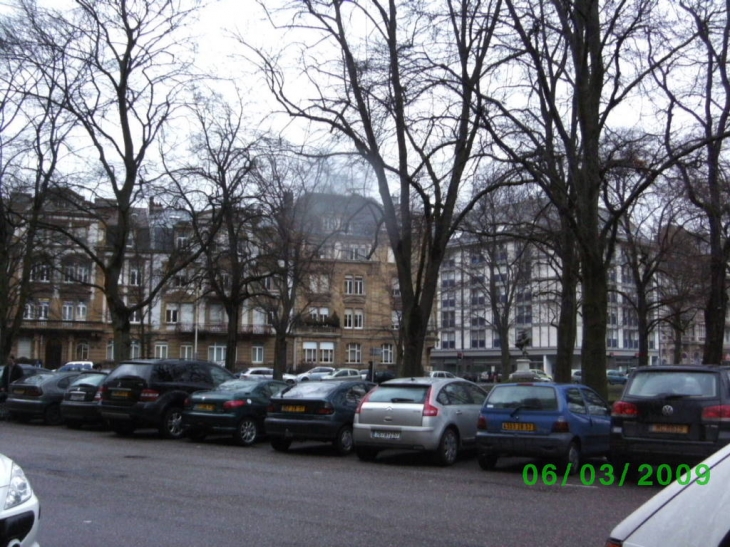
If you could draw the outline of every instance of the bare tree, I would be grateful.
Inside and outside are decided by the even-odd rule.
[[[130,350],[130,317],[153,299],[169,278],[195,258],[188,249],[175,249],[165,262],[165,268],[143,301],[127,304],[121,282],[132,225],[133,208],[150,194],[154,171],[149,154],[162,129],[171,122],[185,85],[191,78],[185,58],[189,44],[182,31],[194,12],[196,3],[183,0],[76,0],[70,10],[40,10],[32,0],[18,0],[16,6],[21,14],[17,27],[34,47],[28,50],[23,61],[45,77],[53,80],[53,87],[47,89],[47,99],[71,117],[81,130],[74,135],[75,161],[64,168],[80,174],[80,193],[96,195],[97,201],[85,212],[105,228],[107,236],[104,247],[91,246],[67,230],[63,234],[84,252],[102,273],[103,289],[115,332],[115,360],[127,358]],[[59,72],[51,75],[41,57],[34,55],[36,48],[59,56]]]
[[[714,0],[689,0],[678,3],[679,17],[692,23],[683,32],[699,37],[670,65],[666,66],[656,78],[668,100],[666,111],[668,117],[676,122],[677,128],[674,132],[667,131],[666,147],[672,153],[688,139],[702,138],[705,145],[677,166],[678,175],[691,203],[705,215],[709,231],[710,283],[704,308],[706,335],[703,359],[704,363],[718,363],[722,362],[728,297],[727,265],[730,258],[730,234],[728,230],[730,218],[730,188],[728,184],[728,170],[726,137],[730,128],[730,76],[728,72],[728,56],[730,52],[730,7],[726,2]]]
[[[486,3],[475,0],[422,3],[400,2],[396,0],[360,0],[350,1],[307,0],[287,3],[293,18],[282,26],[298,31],[296,62],[312,99],[299,99],[303,94],[294,92],[280,62],[281,52],[271,54],[250,44],[272,93],[287,114],[325,128],[347,153],[353,151],[368,162],[374,175],[383,206],[385,226],[398,271],[403,311],[404,359],[399,373],[410,376],[423,374],[422,360],[429,335],[429,321],[436,290],[439,270],[450,238],[473,204],[500,182],[474,193],[467,187],[477,172],[485,147],[477,122],[479,114],[486,106],[485,89],[493,60],[489,57],[502,2]],[[287,12],[271,11],[272,21],[283,21]]]

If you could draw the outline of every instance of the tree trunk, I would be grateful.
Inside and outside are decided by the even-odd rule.
[[[723,350],[726,314],[728,302],[728,297],[726,285],[727,281],[727,267],[721,241],[721,230],[719,220],[710,216],[710,242],[711,252],[710,265],[710,290],[704,312],[706,335],[703,356],[703,364],[721,364],[723,359]]]
[[[225,366],[229,371],[234,372],[236,361],[236,353],[238,337],[238,330],[240,322],[240,307],[235,305],[226,306],[226,310],[228,317]]]
[[[583,329],[582,352],[582,382],[594,389],[604,398],[608,396],[606,373],[607,296],[607,275],[605,267],[599,253],[591,255],[592,260],[588,259],[583,261]]]
[[[281,380],[287,368],[287,357],[288,341],[286,332],[277,331],[275,334],[275,346],[274,369],[274,379]]]
[[[561,215],[562,236],[560,246],[560,257],[562,261],[560,307],[557,333],[556,366],[554,373],[554,379],[558,382],[572,382],[573,357],[575,349],[577,326],[577,309],[576,294],[579,277],[578,271],[579,267],[573,236],[567,228],[568,221]]]

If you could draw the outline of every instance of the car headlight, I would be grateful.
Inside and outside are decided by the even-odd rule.
[[[4,505],[4,509],[10,509],[27,501],[32,495],[32,490],[30,484],[21,467],[14,463],[12,464],[10,480],[7,494]]]

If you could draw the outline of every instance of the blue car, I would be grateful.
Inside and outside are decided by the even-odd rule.
[[[609,453],[610,424],[610,406],[592,389],[584,385],[548,383],[499,384],[492,388],[479,414],[476,437],[479,466],[487,471],[494,468],[499,457],[511,456],[555,459],[571,474],[578,473],[583,458],[604,456]]]

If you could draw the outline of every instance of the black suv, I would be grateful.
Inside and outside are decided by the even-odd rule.
[[[631,461],[636,463],[653,462],[699,462],[730,442],[730,367],[701,365],[695,366],[674,365],[640,367],[633,371],[619,400],[615,402],[612,409],[610,443],[611,457],[614,462],[620,464]]]
[[[202,361],[191,361],[168,359],[155,359],[151,360],[131,360],[122,363],[109,374],[100,388],[101,399],[100,410],[101,415],[115,432],[122,435],[131,435],[137,428],[148,427],[156,427],[163,438],[179,438],[183,436],[182,415],[185,400],[191,393],[201,390],[209,390],[234,377],[229,371],[214,363]]]

